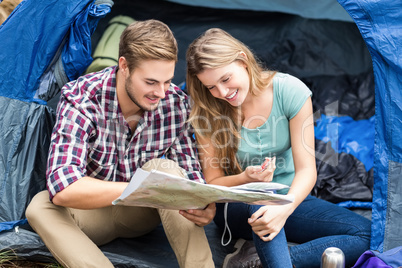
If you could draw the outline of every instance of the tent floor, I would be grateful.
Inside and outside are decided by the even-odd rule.
[[[176,260],[173,250],[171,248],[161,225],[152,232],[139,238],[129,239],[120,238],[100,247],[103,252],[112,262],[116,267],[153,268],[179,267]],[[0,233],[0,246],[3,250],[12,249],[19,257],[29,261],[46,262],[56,262],[38,235],[31,229],[29,225],[20,226],[17,230]],[[216,267],[221,267],[225,256],[233,251],[236,240],[232,240],[230,244],[225,247],[221,245],[221,233],[214,222],[205,227],[206,234],[208,238]],[[371,211],[358,209],[355,212],[371,219]],[[294,245],[292,242],[288,245]]]

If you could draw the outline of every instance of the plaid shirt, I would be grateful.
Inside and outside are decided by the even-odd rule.
[[[116,67],[110,67],[102,71],[84,76],[65,85],[57,109],[57,119],[52,135],[47,167],[47,186],[51,199],[57,193],[72,183],[85,176],[89,176],[103,180],[129,182],[135,170],[151,159],[165,157],[178,163],[183,169],[188,179],[204,182],[196,153],[192,130],[187,121],[189,110],[188,97],[180,90],[172,84],[166,94],[166,98],[161,100],[156,110],[144,113],[133,133],[123,116],[117,100],[116,87]]]

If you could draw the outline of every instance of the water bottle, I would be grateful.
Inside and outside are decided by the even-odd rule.
[[[321,268],[345,268],[345,257],[343,252],[339,248],[333,247],[329,247],[323,252],[321,260]]]

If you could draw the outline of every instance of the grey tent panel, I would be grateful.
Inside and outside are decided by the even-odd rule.
[[[39,191],[45,189],[45,171],[51,132],[54,122],[54,116],[48,106],[42,105],[35,103],[29,103],[18,100],[0,96],[0,137],[2,137],[0,144],[0,222],[14,221],[25,217],[25,208],[35,194]]]
[[[384,233],[384,249],[391,249],[395,247],[400,244],[401,238],[398,234],[402,234],[402,225],[400,221],[394,220],[401,217],[402,213],[402,196],[400,190],[402,187],[402,163],[395,162],[393,161],[389,161],[388,186],[387,208],[386,219],[386,223]]]

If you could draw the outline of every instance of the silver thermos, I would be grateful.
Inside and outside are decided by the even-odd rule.
[[[329,247],[323,252],[321,260],[321,268],[344,268],[345,266],[345,257],[343,252],[339,248],[333,247]]]

